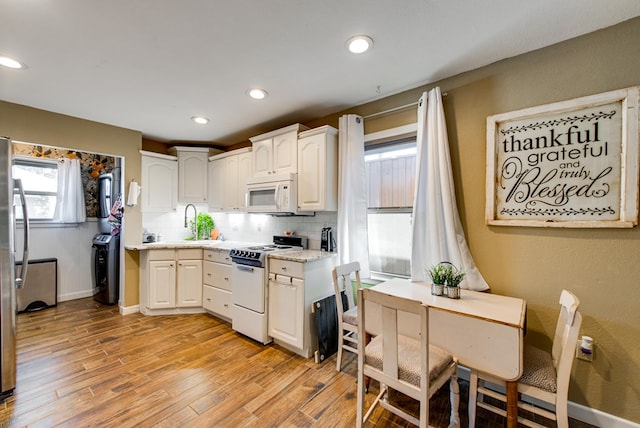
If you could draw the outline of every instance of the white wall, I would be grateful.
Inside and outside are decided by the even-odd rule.
[[[237,213],[210,213],[215,222],[215,226],[223,235],[225,240],[239,241],[264,244],[273,242],[273,235],[282,235],[285,230],[294,231],[299,235],[308,237],[308,249],[319,249],[321,229],[326,226],[336,228],[337,212],[320,212],[312,216],[297,216],[281,217],[259,214]],[[190,236],[189,229],[184,227],[184,211],[185,205],[178,205],[175,212],[166,214],[146,213],[142,214],[143,226],[150,232],[161,235],[161,239],[166,241],[183,239]],[[207,211],[207,205],[196,205],[199,212]],[[193,212],[190,208],[188,215],[189,220],[193,218]]]
[[[87,222],[76,226],[40,226],[33,224],[30,230],[30,248],[29,259],[57,258],[58,282],[57,301],[63,301],[86,297],[93,295],[93,284],[91,267],[92,249],[92,237],[98,233],[98,223],[95,218],[90,218]],[[18,261],[22,259],[23,237],[23,230],[20,224],[16,233],[16,247],[18,251],[16,255]]]

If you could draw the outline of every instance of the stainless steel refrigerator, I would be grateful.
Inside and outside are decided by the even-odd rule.
[[[0,137],[0,293],[0,401],[2,401],[13,392],[16,384],[16,288],[21,288],[27,273],[28,261],[29,226],[26,203],[21,181],[12,179],[12,148],[11,141]],[[15,238],[16,228],[15,213],[17,209],[22,210],[24,221],[23,234],[24,232],[23,264],[18,277],[16,277],[15,260]],[[19,206],[14,205],[14,194],[19,195]]]

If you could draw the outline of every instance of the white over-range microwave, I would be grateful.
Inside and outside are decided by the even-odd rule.
[[[254,177],[247,180],[247,188],[245,198],[245,206],[247,212],[260,213],[292,213],[294,214],[298,212],[297,201],[297,174],[287,173],[289,174],[274,174],[263,177]]]

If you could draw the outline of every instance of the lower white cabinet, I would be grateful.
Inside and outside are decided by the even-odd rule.
[[[172,308],[176,307],[175,303],[176,289],[176,281],[175,260],[169,261],[149,261],[149,298],[147,307],[151,309],[155,309]]]
[[[304,280],[283,275],[270,274],[269,279],[269,335],[275,339],[279,339],[297,348],[303,348],[304,342]]]
[[[210,250],[204,250],[204,256],[202,276],[203,288],[203,299],[202,304],[204,309],[219,317],[228,321],[232,320],[231,281],[231,275],[232,269],[231,262],[228,251],[223,252]]]
[[[202,312],[202,295],[203,291],[202,280],[202,249],[160,249],[141,252],[140,311],[146,314],[159,314],[182,313]]]
[[[202,307],[202,260],[185,260],[179,259],[177,262],[176,303],[176,307]]]
[[[269,294],[268,317],[268,334],[280,345],[306,358],[311,357],[317,348],[317,333],[311,311],[312,303],[333,293],[331,271],[336,263],[336,255],[327,255],[308,261],[295,261],[283,259],[275,254],[269,258]]]

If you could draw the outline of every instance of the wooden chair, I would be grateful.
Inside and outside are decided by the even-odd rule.
[[[359,341],[358,366],[357,414],[357,427],[362,427],[378,405],[420,427],[427,427],[429,423],[429,399],[441,386],[450,381],[451,414],[449,426],[459,426],[458,404],[459,400],[459,387],[457,381],[457,361],[453,356],[442,349],[429,344],[428,331],[428,307],[420,302],[389,295],[369,289],[358,289],[358,306],[359,310],[358,325],[359,336],[363,337],[375,315],[371,303],[379,305],[380,309],[381,333],[373,338],[368,345]],[[390,402],[388,396],[389,388],[420,401],[419,418],[416,418]],[[419,322],[415,326],[419,340],[399,334],[398,317],[400,311],[417,315]],[[380,384],[380,392],[366,413],[364,413],[365,377],[378,380]],[[369,319],[365,318],[365,312],[370,312]]]
[[[551,353],[532,346],[525,346],[523,374],[518,381],[518,407],[557,422],[558,428],[568,428],[568,413],[567,406],[569,382],[579,331],[582,321],[582,316],[577,310],[579,303],[578,298],[571,292],[563,290],[560,297],[560,312],[557,323]],[[469,402],[469,427],[475,427],[476,407],[478,406],[506,417],[506,411],[484,401],[486,395],[506,403],[506,395],[485,387],[485,381],[504,387],[504,382],[489,375],[472,369],[470,377]],[[552,412],[522,400],[522,396],[527,396],[552,405],[556,411]],[[525,426],[542,428],[544,426],[519,416],[517,421]]]
[[[341,372],[342,362],[343,350],[347,350],[356,354],[358,353],[357,325],[358,321],[358,312],[357,307],[354,302],[351,275],[355,273],[355,278],[358,290],[361,286],[360,273],[360,266],[358,262],[352,262],[347,264],[337,266],[332,270],[338,320],[338,341],[337,370]],[[343,290],[347,298],[348,307],[344,308],[341,293]]]

